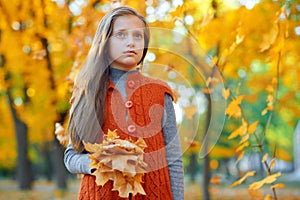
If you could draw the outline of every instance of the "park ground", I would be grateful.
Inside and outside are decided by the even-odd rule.
[[[35,181],[33,185],[33,189],[30,191],[19,191],[16,182],[11,180],[0,180],[0,199],[3,200],[72,200],[77,199],[77,193],[79,186],[79,180],[73,180],[68,183],[68,190],[63,192],[58,190],[53,182],[49,182],[42,180]],[[213,185],[213,183],[210,187],[211,200],[229,200],[234,199],[247,200],[251,200],[254,198],[251,198],[247,191],[247,185],[243,185],[233,188],[228,185],[220,184],[222,185]],[[300,182],[290,182],[286,184],[286,188],[277,189],[278,199],[281,200],[300,200]],[[201,188],[200,184],[192,183],[185,183],[185,200],[202,200]],[[262,191],[264,195],[272,192],[269,188],[265,188]]]

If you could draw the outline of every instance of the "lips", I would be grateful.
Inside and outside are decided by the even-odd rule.
[[[137,53],[136,52],[132,50],[127,50],[129,51],[126,51],[123,53],[131,55],[132,53],[132,55],[136,55]]]

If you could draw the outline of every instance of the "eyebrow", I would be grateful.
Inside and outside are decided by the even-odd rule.
[[[138,28],[134,29],[133,27],[133,29],[129,29],[121,28],[122,29],[113,30],[113,32],[119,32],[131,30],[135,31],[139,31],[144,32],[144,29],[142,28]]]
[[[116,31],[117,32],[122,31],[126,31],[126,29],[120,29],[112,31],[115,32]]]

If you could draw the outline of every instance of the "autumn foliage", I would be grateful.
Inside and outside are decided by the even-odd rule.
[[[119,139],[119,136],[117,134],[117,130],[111,131],[109,130],[102,143],[100,144],[96,144],[84,143],[85,148],[88,152],[92,153],[89,157],[93,160],[90,164],[91,169],[96,170],[92,173],[96,178],[96,184],[100,186],[104,186],[104,184],[110,180],[114,181],[113,182],[113,190],[119,191],[119,196],[124,198],[129,197],[130,192],[133,196],[139,193],[145,195],[146,194],[141,184],[142,182],[142,178],[145,172],[147,165],[143,160],[144,147],[147,147],[145,141],[141,138],[134,142],[129,140],[125,140]]]
[[[298,0],[258,1],[189,0],[183,1],[156,0],[138,1],[121,0],[87,1],[34,0],[30,1],[12,0],[0,0],[0,150],[0,169],[14,169],[17,159],[14,120],[7,99],[7,94],[11,94],[13,107],[16,111],[19,120],[23,121],[28,128],[29,156],[35,165],[45,158],[42,154],[47,143],[52,142],[56,136],[64,143],[68,142],[63,130],[63,126],[70,107],[69,100],[74,79],[85,59],[100,18],[116,6],[125,5],[133,7],[145,16],[151,27],[162,27],[171,31],[178,32],[186,38],[191,38],[211,57],[207,61],[209,68],[219,71],[223,78],[216,80],[213,74],[203,71],[208,78],[201,76],[186,58],[199,58],[201,53],[174,36],[162,42],[159,38],[151,37],[151,44],[170,45],[174,51],[180,48],[182,55],[174,55],[161,49],[149,49],[143,73],[159,77],[171,83],[176,97],[176,102],[182,114],[182,121],[179,125],[181,143],[186,157],[191,152],[198,152],[203,142],[203,117],[208,114],[207,99],[203,100],[203,96],[214,96],[228,103],[222,116],[226,115],[226,122],[218,141],[210,153],[214,160],[236,158],[237,164],[252,153],[259,154],[262,166],[265,171],[264,177],[260,177],[256,171],[251,170],[239,174],[238,180],[231,183],[233,187],[243,184],[248,180],[257,180],[250,183],[248,193],[254,198],[262,198],[261,187],[268,184],[276,199],[276,190],[285,186],[279,181],[282,174],[276,168],[278,159],[288,162],[293,162],[292,148],[293,144],[292,136],[295,125],[300,118],[299,95],[300,81],[299,29],[300,14]],[[87,144],[95,157],[93,164],[99,174],[106,173],[104,180],[113,180],[112,171],[117,169],[121,181],[125,181],[124,176],[133,178],[127,188],[134,187],[134,181],[140,183],[140,175],[134,179],[132,175],[121,176],[122,168],[115,166],[108,169],[105,163],[113,163],[96,153],[96,149],[102,149],[102,145]],[[114,147],[114,150],[137,156],[125,167],[127,171],[135,166],[142,169],[143,163],[139,163],[142,155],[124,147]],[[223,82],[222,95],[208,87],[214,84],[217,88]],[[222,179],[218,176],[213,176],[211,183],[222,184]],[[117,187],[125,197],[128,191],[122,188]],[[134,142],[128,141],[132,145],[144,149]],[[136,187],[136,191],[142,193],[142,188]],[[121,141],[113,135],[114,141]],[[272,198],[269,193],[264,198]],[[57,128],[55,133],[55,124],[58,120]]]

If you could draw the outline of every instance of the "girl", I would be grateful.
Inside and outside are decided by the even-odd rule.
[[[91,161],[88,157],[89,153],[84,150],[83,141],[93,143],[101,143],[103,136],[109,130],[116,130],[121,139],[129,138],[134,139],[141,137],[145,140],[146,144],[144,159],[148,165],[147,172],[143,177],[143,185],[146,195],[137,194],[131,199],[142,200],[146,199],[155,200],[184,199],[183,169],[180,146],[172,100],[172,92],[166,83],[160,80],[144,76],[139,72],[139,67],[143,62],[148,48],[150,33],[148,26],[144,18],[132,8],[126,7],[119,7],[106,14],[100,22],[85,64],[79,73],[75,82],[75,88],[71,101],[72,105],[67,129],[70,135],[70,143],[65,152],[64,162],[68,170],[72,173],[84,174],[80,184],[79,199],[91,200],[96,199],[121,199],[116,191],[112,191],[112,181],[107,182],[103,187],[96,185],[95,178],[92,174],[93,170],[89,166]]]

